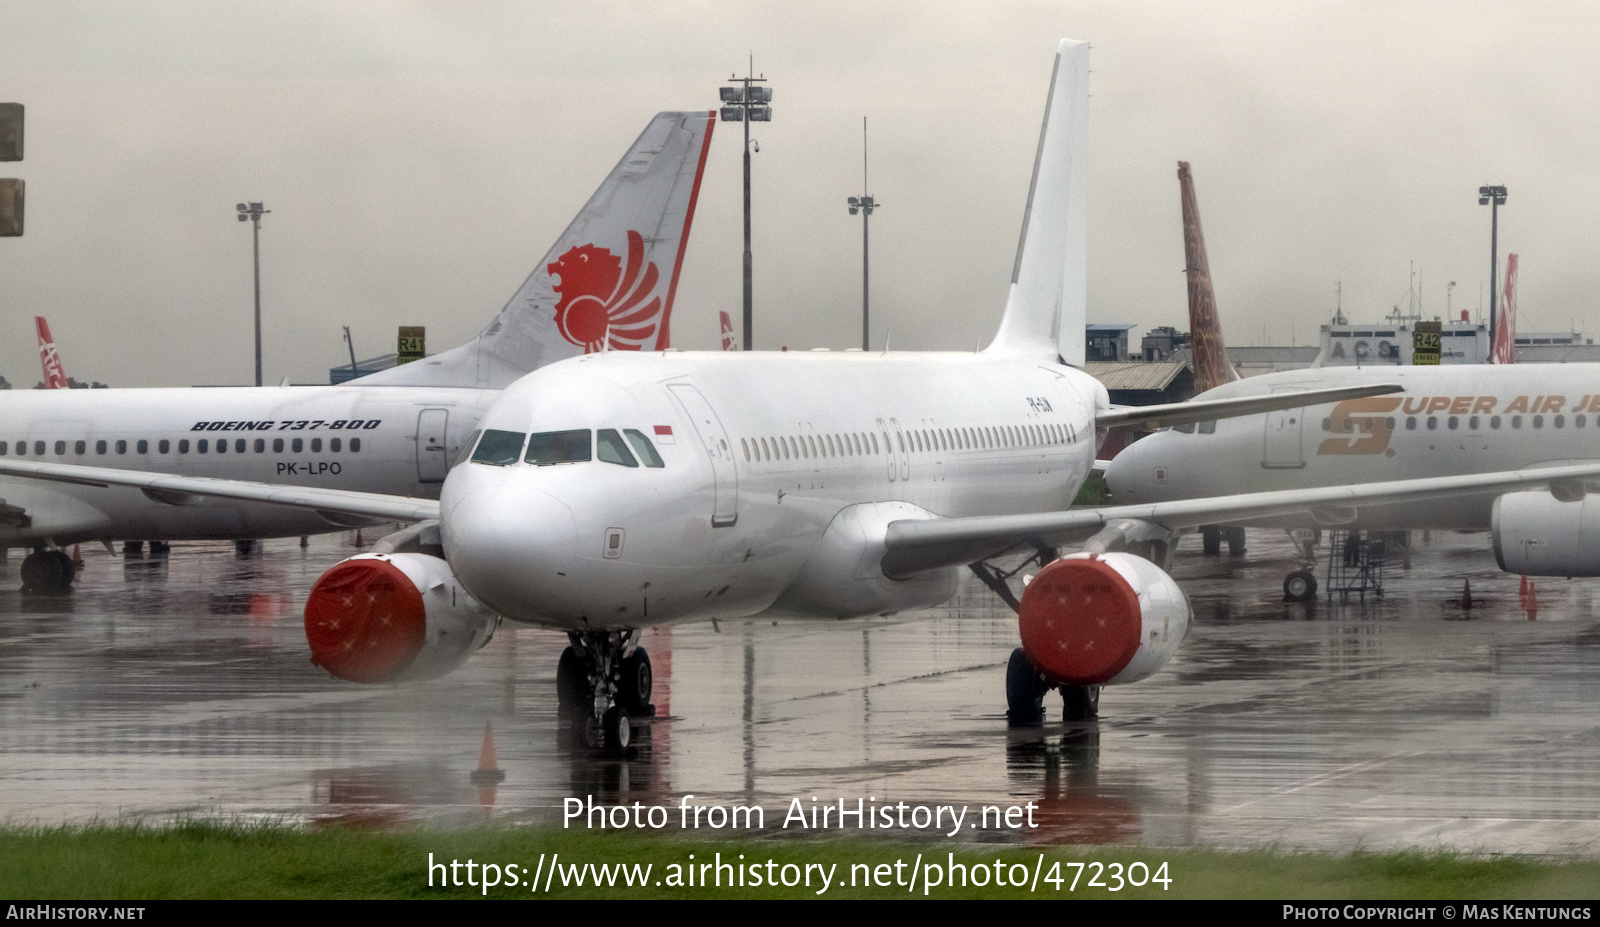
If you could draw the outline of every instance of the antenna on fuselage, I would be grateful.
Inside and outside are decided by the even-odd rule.
[[[885,339],[883,353],[886,356],[890,348],[890,339],[892,332],[892,323],[886,323],[885,328]]]

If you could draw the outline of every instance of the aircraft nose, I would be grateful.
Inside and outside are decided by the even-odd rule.
[[[482,487],[456,499],[440,525],[446,555],[458,579],[474,597],[502,616],[532,621],[559,608],[560,589],[572,571],[576,545],[576,523],[571,508],[547,492],[514,484]]]
[[[1133,442],[1115,456],[1104,472],[1104,478],[1111,493],[1118,499],[1124,501],[1133,501],[1137,496],[1135,477],[1139,442]]]

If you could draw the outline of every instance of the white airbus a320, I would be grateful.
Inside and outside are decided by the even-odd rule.
[[[1173,657],[1191,617],[1185,595],[1156,562],[1115,547],[1161,556],[1174,533],[1226,519],[1372,501],[1429,498],[1484,488],[1529,488],[1600,475],[1600,465],[1247,495],[1120,508],[1067,510],[1107,429],[1135,423],[1182,424],[1305,404],[1311,393],[1114,410],[1100,384],[1082,371],[1086,267],[1087,45],[1065,40],[1060,46],[1010,295],[995,340],[980,353],[610,352],[560,361],[516,381],[489,406],[467,460],[449,472],[439,501],[40,464],[0,471],[268,501],[343,514],[424,520],[368,553],[335,565],[315,584],[305,607],[307,633],[315,661],[341,677],[370,683],[446,673],[482,645],[501,619],[566,630],[571,643],[558,665],[557,686],[564,711],[613,750],[627,746],[630,714],[650,711],[650,668],[638,631],[652,624],[772,614],[830,619],[889,613],[943,603],[969,566],[1019,610],[1021,642],[1007,673],[1007,702],[1013,723],[1037,723],[1046,691],[1062,688],[1069,716],[1093,713],[1100,686],[1145,679]],[[993,560],[1032,553],[1043,565],[1017,598]],[[1314,394],[1322,402],[1393,391],[1378,384]],[[1058,559],[1057,548],[1070,543],[1084,550]]]

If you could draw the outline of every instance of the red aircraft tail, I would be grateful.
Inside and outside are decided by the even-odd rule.
[[[1498,309],[1499,317],[1496,321],[1495,341],[1491,348],[1489,363],[1510,364],[1516,362],[1515,341],[1516,315],[1516,279],[1518,263],[1518,256],[1514,253],[1508,255],[1503,294]]]
[[[1197,392],[1203,392],[1240,378],[1227,358],[1217,313],[1211,277],[1189,164],[1180,160],[1178,171],[1180,183],[1189,303],[1190,329],[1190,343],[1193,357]]]
[[[45,387],[50,389],[67,388],[69,384],[46,321],[43,317],[36,316],[35,320]]]

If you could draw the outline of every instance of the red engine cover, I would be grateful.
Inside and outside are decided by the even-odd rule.
[[[341,679],[364,683],[382,682],[407,668],[425,646],[426,614],[423,599],[413,582],[399,569],[383,560],[363,559],[344,562],[325,573],[312,588],[305,607],[305,628],[314,663]]]
[[[1023,649],[1037,668],[1054,682],[1081,685],[1101,684],[1120,673],[1134,657],[1141,643],[1142,613],[1137,593],[1115,569],[1100,559],[1059,559],[1045,566],[1026,587],[1019,607],[1019,628]]]

